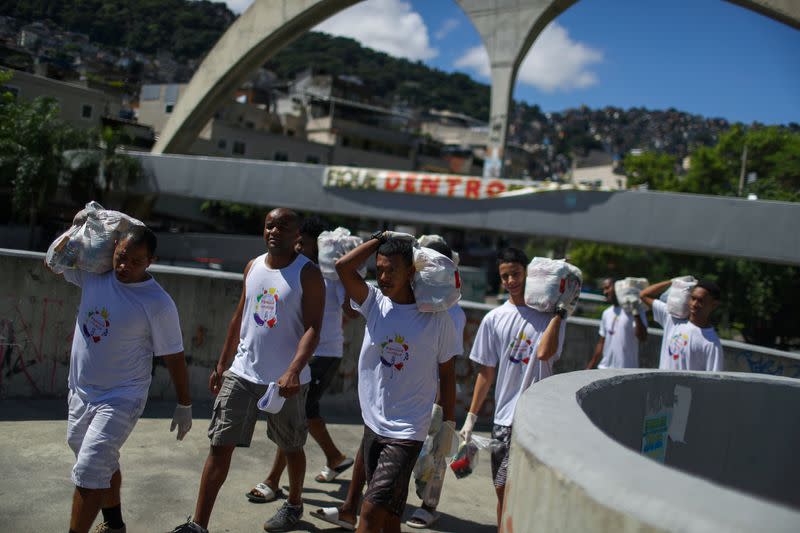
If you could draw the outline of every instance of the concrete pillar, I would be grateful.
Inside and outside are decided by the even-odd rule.
[[[456,0],[470,19],[481,36],[489,57],[492,81],[491,101],[489,127],[489,139],[484,167],[484,177],[501,177],[503,173],[503,164],[510,106],[518,68],[534,41],[545,27],[556,17],[577,0]]]

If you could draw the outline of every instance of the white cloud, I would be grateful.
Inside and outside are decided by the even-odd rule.
[[[590,70],[592,65],[602,62],[603,58],[602,52],[570,38],[566,29],[556,22],[551,22],[539,36],[520,66],[517,79],[521,83],[535,87],[545,92],[566,91],[590,87],[598,82],[596,74]],[[484,47],[480,45],[469,49],[455,62],[454,67],[472,71],[485,78],[490,78],[490,68],[488,55]]]
[[[436,40],[441,40],[454,30],[460,25],[460,21],[455,18],[447,18],[440,27],[435,33],[434,36]]]
[[[363,45],[395,56],[409,59],[413,61],[430,59],[438,55],[438,50],[430,45],[428,28],[420,14],[414,11],[410,3],[402,0],[367,0],[342,11],[318,25],[310,30],[325,32],[333,35],[353,38]],[[242,13],[255,0],[224,0],[228,7],[237,14]],[[454,28],[445,23],[446,33]]]
[[[320,31],[335,35],[353,38],[365,46],[399,57],[403,57],[412,60],[425,60],[433,58],[438,54],[438,50],[430,46],[428,29],[420,14],[414,11],[409,3],[401,0],[368,0],[343,11],[315,27],[312,31]]]

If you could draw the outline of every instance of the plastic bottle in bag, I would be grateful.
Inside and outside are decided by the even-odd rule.
[[[504,444],[497,440],[479,436],[473,434],[468,442],[462,442],[459,447],[457,452],[450,463],[450,467],[458,479],[461,479],[468,476],[474,471],[478,464],[479,458],[479,451],[484,450],[491,451]]]
[[[413,249],[413,257],[415,272],[412,284],[417,307],[420,312],[439,312],[447,310],[461,299],[461,282],[457,267],[451,259],[429,248],[419,247]]]
[[[528,265],[524,298],[526,305],[542,312],[553,313],[560,302],[564,304],[569,314],[574,312],[580,293],[582,282],[582,273],[579,269],[563,260],[557,260],[539,257],[534,257]]]

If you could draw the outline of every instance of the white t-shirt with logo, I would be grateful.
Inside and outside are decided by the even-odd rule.
[[[598,368],[639,368],[639,341],[635,333],[635,317],[619,305],[615,305],[604,310],[600,319],[599,334],[604,340],[603,353]],[[646,309],[640,304],[639,315],[645,328],[649,325],[646,316]]]
[[[463,340],[463,334],[466,323],[466,315],[462,308],[457,303],[448,309],[448,313],[453,321],[455,330],[456,340],[454,355],[462,356],[464,351]]]
[[[517,400],[527,386],[550,376],[553,372],[553,365],[560,357],[563,346],[566,326],[566,321],[562,321],[559,332],[558,347],[556,354],[547,361],[536,359],[536,348],[541,337],[554,315],[538,311],[526,306],[517,306],[508,301],[486,314],[479,326],[469,359],[485,366],[496,367],[495,402],[494,424],[511,426]]]
[[[342,305],[345,300],[345,290],[339,279],[335,280],[324,278],[326,295],[324,313],[319,343],[315,351],[314,355],[320,357],[332,357],[341,358],[343,354],[343,349],[344,337],[342,327]]]
[[[81,298],[72,345],[68,385],[69,389],[80,396],[84,402],[96,402],[114,398],[146,400],[151,381],[152,357],[170,355],[183,351],[182,336],[177,309],[171,297],[153,278],[137,283],[123,283],[118,280],[113,271],[99,275],[77,270],[65,270],[64,278],[82,289]]]
[[[457,354],[458,347],[453,320],[446,312],[432,313],[419,312],[415,304],[397,304],[375,287],[369,286],[369,294],[361,306],[351,300],[351,306],[366,318],[365,334],[359,358],[359,399],[365,424],[377,434],[388,438],[424,441],[430,425],[432,406],[436,397],[438,382],[438,365],[447,361]]]
[[[666,303],[654,299],[652,307],[654,320],[662,325],[664,331],[660,356],[659,368],[667,370],[683,370],[722,371],[724,367],[724,356],[720,340],[713,327],[701,328],[693,324],[687,319],[677,319],[668,313]]]

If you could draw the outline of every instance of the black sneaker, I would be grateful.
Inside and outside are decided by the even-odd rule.
[[[270,532],[276,532],[289,531],[295,528],[303,514],[303,504],[295,506],[291,505],[286,501],[281,508],[277,511],[275,515],[264,523],[264,530]]]
[[[169,533],[208,533],[208,530],[204,528],[198,524],[194,522],[189,518],[187,518],[187,522],[178,526]]]

